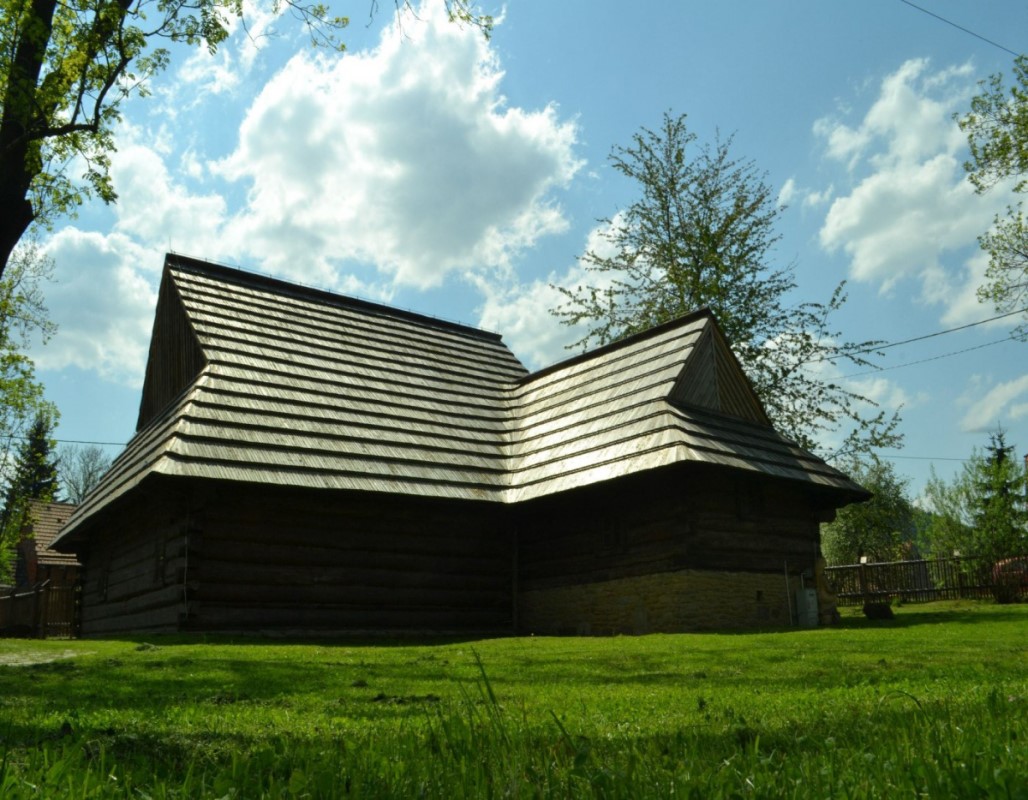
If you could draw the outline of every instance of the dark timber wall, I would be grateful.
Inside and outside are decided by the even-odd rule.
[[[83,635],[101,635],[132,631],[173,631],[179,628],[187,613],[188,517],[174,495],[140,491],[106,518],[103,528],[92,537],[88,549],[78,552],[82,565],[81,631]]]
[[[107,514],[84,555],[82,633],[100,635],[122,631],[193,630],[220,631],[454,633],[606,633],[789,624],[789,608],[784,576],[787,566],[793,588],[814,564],[821,512],[817,493],[799,484],[704,466],[660,470],[511,507],[496,504],[408,498],[366,493],[288,489],[212,481],[152,480]]]
[[[787,566],[792,588],[799,587],[801,573],[814,568],[821,513],[817,496],[798,485],[725,470],[683,468],[545,499],[526,506],[516,515],[519,538],[519,631],[543,633],[638,633],[709,628],[789,624],[789,601],[785,578]]]
[[[87,576],[83,632],[87,635],[120,630],[191,630],[313,632],[320,631],[454,633],[510,633],[513,629],[513,540],[494,505],[417,500],[345,493],[251,488],[226,483],[214,489],[198,487],[178,498],[178,513],[155,516],[138,509],[122,510],[115,525],[98,537],[87,562],[95,566]],[[108,544],[119,539],[116,558],[108,555]]]

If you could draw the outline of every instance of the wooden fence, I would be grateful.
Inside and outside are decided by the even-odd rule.
[[[79,591],[77,586],[54,585],[47,581],[29,589],[11,590],[0,595],[0,636],[16,636],[36,638],[72,638],[78,634],[78,603]]]
[[[1028,573],[1023,569],[1003,572],[994,561],[967,557],[937,558],[936,559],[847,565],[826,568],[826,577],[841,605],[861,604],[865,602],[886,602],[895,598],[907,602],[923,602],[935,600],[968,598],[975,599],[988,599],[996,597],[997,587],[1021,599],[1028,599]],[[1002,562],[1018,562],[1022,565],[1028,564],[1028,557],[1018,559],[1006,559]]]

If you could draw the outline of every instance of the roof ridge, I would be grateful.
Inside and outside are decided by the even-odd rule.
[[[312,299],[379,315],[411,322],[435,329],[458,333],[492,342],[502,342],[502,334],[469,325],[336,292],[288,281],[241,267],[221,264],[176,253],[167,253],[165,263],[168,268],[203,275],[211,275],[241,284],[263,287],[282,295],[308,300]]]
[[[713,313],[709,307],[706,306],[647,329],[616,340],[596,348],[582,352],[530,373],[519,379],[519,384],[526,384],[532,381],[573,365],[596,358],[610,352],[629,347],[639,342],[662,334],[681,326],[691,323],[704,316],[714,318]]]

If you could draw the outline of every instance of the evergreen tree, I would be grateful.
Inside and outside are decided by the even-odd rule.
[[[550,311],[569,327],[589,323],[592,329],[572,347],[609,343],[706,306],[711,308],[776,427],[808,449],[817,449],[829,439],[839,439],[824,456],[840,459],[899,445],[898,417],[879,410],[873,401],[822,377],[825,365],[870,366],[874,342],[844,343],[829,319],[845,302],[844,285],[840,284],[827,303],[793,302],[792,294],[796,286],[792,267],[771,267],[771,253],[779,238],[774,228],[781,211],[771,190],[752,162],[738,159],[731,154],[732,138],[696,148],[696,135],[686,128],[685,117],[665,113],[661,129],[634,134],[632,147],[615,147],[609,159],[614,169],[637,183],[642,196],[622,213],[605,221],[608,248],[587,251],[580,260],[592,277],[591,285],[558,288],[566,302]]]
[[[13,472],[7,483],[3,509],[0,513],[0,579],[9,580],[15,549],[28,519],[30,502],[34,500],[51,501],[55,499],[58,485],[57,466],[55,452],[56,444],[52,438],[53,417],[44,410],[37,415],[18,451]]]
[[[975,534],[975,550],[977,554],[997,558],[1028,553],[1028,499],[1026,495],[1025,474],[1014,453],[1015,447],[1005,444],[1005,433],[1001,430],[991,436],[985,459],[974,475],[975,494],[972,501],[972,517]]]
[[[967,569],[978,572],[977,580],[996,580],[995,565],[1005,559],[1028,554],[1028,471],[1014,454],[1014,448],[1006,444],[1005,436],[1001,430],[991,436],[989,445],[984,452],[976,451],[953,482],[946,483],[933,474],[926,487],[926,499],[932,511],[927,534],[935,555],[949,555],[958,553],[967,560]],[[1003,599],[1007,587],[997,585],[997,599]]]

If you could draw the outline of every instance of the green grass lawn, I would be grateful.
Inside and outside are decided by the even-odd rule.
[[[938,603],[900,608],[891,622],[868,622],[855,610],[844,610],[843,625],[829,629],[764,633],[662,635],[608,638],[518,638],[420,643],[173,638],[63,641],[0,640],[0,797],[511,797],[983,797],[1028,798],[1028,605]]]

